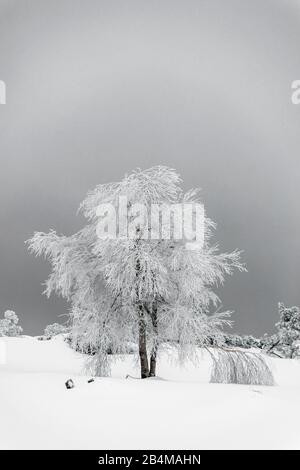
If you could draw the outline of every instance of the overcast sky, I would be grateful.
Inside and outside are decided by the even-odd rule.
[[[219,292],[225,308],[235,310],[236,331],[258,335],[272,330],[277,318],[277,302],[300,305],[299,275],[300,229],[299,215],[300,137],[300,107],[291,103],[291,82],[300,78],[300,1],[276,0],[115,1],[91,0],[0,0],[0,78],[7,84],[7,105],[0,105],[0,222],[0,314],[9,307],[19,313],[26,334],[39,334],[47,324],[64,319],[68,304],[54,296],[47,300],[42,294],[42,282],[50,272],[48,262],[29,255],[23,242],[36,230],[47,231],[52,228],[67,235],[81,228],[85,220],[75,213],[86,192],[98,183],[121,179],[124,173],[138,166],[144,168],[158,164],[173,166],[181,173],[186,189],[200,185],[208,215],[218,223],[215,239],[223,250],[243,249],[249,273],[236,273]]]

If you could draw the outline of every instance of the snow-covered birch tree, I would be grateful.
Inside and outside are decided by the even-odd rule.
[[[96,353],[92,358],[94,375],[106,375],[109,371],[110,362],[114,357],[114,353],[123,353],[128,342],[136,342],[138,346],[142,378],[155,376],[158,351],[164,347],[176,347],[180,361],[193,356],[198,346],[210,345],[212,341],[216,344],[222,340],[222,325],[229,322],[229,312],[220,312],[218,308],[220,301],[213,288],[224,281],[226,275],[231,275],[236,267],[240,271],[245,269],[240,260],[240,252],[220,253],[217,246],[210,243],[214,224],[208,217],[204,217],[204,243],[200,245],[195,242],[187,248],[186,240],[175,233],[177,218],[176,211],[170,215],[171,229],[167,236],[161,236],[164,226],[163,217],[159,216],[162,227],[158,237],[153,237],[154,225],[151,209],[165,207],[179,207],[183,204],[202,204],[197,189],[184,193],[180,176],[174,169],[158,166],[144,171],[138,169],[118,183],[100,184],[86,196],[79,208],[87,219],[87,224],[83,229],[71,236],[58,236],[54,230],[48,233],[36,232],[29,242],[29,249],[36,255],[43,255],[51,262],[52,272],[46,283],[46,295],[55,292],[68,300],[71,306],[70,315],[73,341],[80,347],[90,346]],[[107,237],[99,236],[99,232],[106,226]],[[99,207],[105,208],[104,212],[99,211]],[[121,212],[120,200],[124,206]],[[117,236],[111,236],[114,229]],[[114,213],[111,207],[118,208]]]

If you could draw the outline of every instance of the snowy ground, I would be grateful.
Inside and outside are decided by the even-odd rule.
[[[230,449],[289,448],[300,449],[300,362],[289,360],[271,360],[277,386],[269,387],[209,384],[210,359],[204,355],[202,365],[196,369],[190,364],[183,370],[171,364],[162,356],[158,372],[161,379],[137,380],[124,378],[126,374],[139,375],[132,356],[126,356],[114,366],[111,378],[99,378],[89,385],[82,372],[83,362],[82,356],[74,352],[59,337],[50,341],[42,341],[29,337],[17,338],[1,338],[5,343],[7,364],[0,364],[0,448],[5,449],[155,449]],[[65,389],[64,382],[71,377],[77,386],[71,390]]]

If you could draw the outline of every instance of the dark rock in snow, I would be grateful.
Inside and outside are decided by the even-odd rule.
[[[72,379],[68,379],[65,383],[66,388],[69,389],[73,388],[75,387],[74,383]]]

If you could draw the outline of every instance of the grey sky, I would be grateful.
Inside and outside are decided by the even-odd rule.
[[[84,220],[75,213],[86,192],[98,183],[121,179],[124,173],[138,166],[145,168],[157,164],[169,165],[179,170],[187,188],[201,186],[207,212],[218,224],[215,238],[223,250],[243,249],[249,272],[232,277],[219,292],[225,308],[235,310],[236,331],[259,334],[272,330],[277,317],[277,301],[300,305],[299,280],[299,242],[300,107],[291,103],[291,82],[300,78],[300,1],[277,0],[135,1],[0,0],[0,79],[7,83],[7,105],[0,105],[0,214],[1,226],[0,249],[0,311],[10,308],[20,313],[21,322],[28,334],[40,334],[45,325],[60,319],[56,315],[66,313],[67,305],[54,297],[48,300],[41,295],[41,283],[49,273],[49,265],[42,259],[36,259],[28,254],[23,242],[36,230],[56,229],[60,233],[69,234],[82,227]]]

